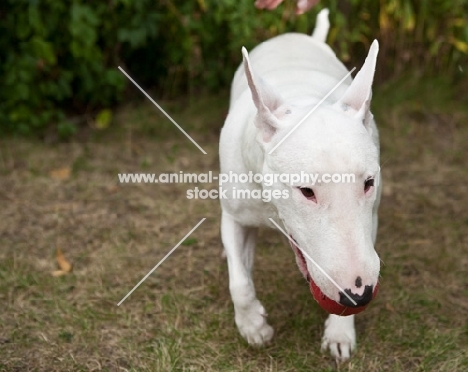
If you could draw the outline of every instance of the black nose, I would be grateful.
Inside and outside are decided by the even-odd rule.
[[[345,289],[344,292],[350,296],[357,304],[353,304],[349,298],[342,292],[339,293],[340,297],[339,303],[344,306],[351,307],[356,308],[354,307],[359,307],[367,305],[372,299],[373,291],[373,286],[366,285],[363,294],[359,295],[352,293],[350,289]]]

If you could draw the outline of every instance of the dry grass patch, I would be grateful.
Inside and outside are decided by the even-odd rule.
[[[220,255],[219,222],[220,209],[217,201],[186,200],[185,193],[189,185],[121,185],[116,177],[118,172],[205,172],[218,169],[217,138],[227,109],[225,97],[204,99],[188,109],[182,101],[167,108],[209,154],[203,155],[148,104],[121,109],[114,130],[93,135],[82,142],[50,145],[29,140],[9,138],[0,141],[0,198],[2,207],[0,214],[0,370],[13,371],[95,371],[333,371],[334,361],[318,352],[325,314],[316,305],[295,265],[294,256],[281,234],[261,231],[255,271],[258,296],[264,303],[276,332],[272,345],[261,349],[250,348],[236,332],[228,289],[226,264]],[[380,125],[384,187],[377,249],[383,261],[381,291],[372,305],[357,319],[358,349],[352,361],[338,368],[343,371],[461,371],[468,368],[468,325],[467,228],[468,224],[467,169],[468,135],[466,102],[433,98],[437,85],[403,82],[403,86],[383,87],[375,93],[375,113]],[[203,217],[208,218],[189,239],[118,308],[115,304]],[[49,274],[56,269],[57,246],[74,266],[74,273],[56,278]],[[69,176],[53,177],[52,171],[68,167]]]

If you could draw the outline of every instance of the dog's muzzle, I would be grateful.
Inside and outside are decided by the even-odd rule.
[[[323,293],[321,289],[317,286],[309,272],[308,272],[306,260],[300,249],[298,248],[296,240],[291,235],[291,239],[295,242],[290,241],[291,246],[296,256],[296,261],[301,272],[309,283],[310,289],[314,298],[323,309],[329,313],[344,316],[355,314],[362,312],[376,295],[378,291],[379,283],[375,287],[366,285],[362,294],[360,295],[352,293],[351,289],[345,289],[343,294],[342,290],[339,294],[340,300],[337,302],[331,299]],[[355,304],[349,299],[351,298],[355,303]]]

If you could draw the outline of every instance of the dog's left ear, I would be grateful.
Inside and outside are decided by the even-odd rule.
[[[284,100],[276,90],[259,77],[254,74],[250,62],[247,50],[243,47],[242,49],[244,69],[249,87],[251,92],[253,101],[258,111],[255,124],[260,130],[263,142],[269,142],[280,126],[279,118],[275,115],[275,111],[284,104]]]
[[[353,116],[362,120],[367,130],[373,116],[370,112],[370,104],[372,96],[372,84],[376,67],[376,63],[379,46],[377,40],[374,40],[371,46],[363,66],[343,96],[336,104],[341,109]]]

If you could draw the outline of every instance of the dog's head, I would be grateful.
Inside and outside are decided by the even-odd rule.
[[[377,291],[380,262],[373,243],[373,210],[377,197],[377,186],[380,180],[379,151],[376,139],[377,133],[372,133],[373,119],[370,109],[371,90],[379,44],[374,41],[362,69],[337,102],[320,104],[298,127],[297,125],[315,106],[300,106],[284,100],[281,95],[253,72],[245,48],[243,52],[245,72],[257,112],[255,123],[257,130],[257,139],[264,153],[263,172],[272,182],[262,186],[267,189],[278,189],[289,194],[288,198],[271,199],[287,231],[300,270],[309,282],[313,295],[321,306],[330,312],[346,315],[362,311]],[[304,174],[310,175],[307,180]]]

